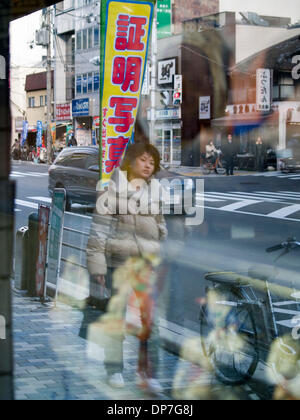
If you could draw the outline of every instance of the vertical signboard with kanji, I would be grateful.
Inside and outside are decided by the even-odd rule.
[[[27,139],[28,133],[28,121],[24,121],[23,123],[22,136],[21,140],[21,144],[22,148],[24,146]]]
[[[43,145],[42,137],[43,131],[43,125],[42,121],[37,121],[37,127],[36,142],[36,146],[37,148],[41,148]]]
[[[257,109],[258,111],[267,112],[271,110],[271,70],[269,69],[257,69],[256,75],[257,97]]]
[[[158,20],[157,33],[158,39],[164,38],[172,35],[172,9],[171,0],[157,0],[157,22]]]
[[[148,50],[154,11],[155,0],[144,1],[140,0],[106,0],[102,1],[101,16],[102,27],[101,34],[102,39],[101,46],[101,73],[100,138],[100,161],[102,185],[106,186],[115,168],[119,167],[128,145],[132,139],[144,77],[146,67]]]

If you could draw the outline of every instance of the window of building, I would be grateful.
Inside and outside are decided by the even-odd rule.
[[[98,47],[100,43],[99,36],[100,35],[99,28],[97,25],[95,28],[94,26],[94,44],[95,48],[97,45]]]
[[[88,31],[88,47],[89,49],[93,47],[93,28],[89,28]]]
[[[87,29],[86,29],[82,31],[82,48],[83,50],[87,49]]]
[[[87,74],[84,74],[82,77],[82,93],[85,94],[87,93]]]
[[[76,34],[76,48],[77,50],[81,50],[82,48],[82,32],[80,31],[79,30]]]
[[[47,106],[47,95],[45,95],[45,106]]]
[[[99,91],[100,85],[99,73],[94,73],[94,92],[95,92]]]
[[[29,97],[28,100],[28,107],[30,108],[34,108],[35,106],[35,98],[33,97]]]
[[[44,105],[44,96],[40,96],[40,107],[43,107]]]
[[[82,78],[81,76],[77,76],[76,79],[76,94],[82,94]]]
[[[89,73],[88,76],[88,93],[92,93],[93,91],[93,73]]]

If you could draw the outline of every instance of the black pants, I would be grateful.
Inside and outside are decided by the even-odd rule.
[[[264,170],[264,156],[262,156],[258,155],[256,158],[256,167],[257,171],[263,172]]]
[[[227,157],[226,160],[226,174],[229,175],[233,175],[234,171],[234,158],[232,157]]]

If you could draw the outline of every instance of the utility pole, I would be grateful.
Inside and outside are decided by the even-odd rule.
[[[51,14],[52,12],[50,6],[47,10],[46,26],[49,34],[47,49],[47,163],[49,166],[52,162],[52,142],[51,131],[52,109],[52,94],[51,96],[52,88],[52,77],[51,54]]]
[[[150,87],[151,93],[151,108],[150,131],[150,143],[155,145],[155,133],[156,111],[156,96],[157,74],[157,55],[158,51],[157,38],[157,4],[155,8],[152,31],[152,36],[151,59],[151,89]]]

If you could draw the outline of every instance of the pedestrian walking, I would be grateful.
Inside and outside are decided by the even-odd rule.
[[[236,149],[234,144],[232,135],[230,134],[229,134],[226,140],[226,142],[223,148],[224,160],[225,158],[226,164],[226,174],[227,176],[232,175],[234,175],[234,167],[236,155]]]
[[[140,383],[158,391],[160,386],[156,378],[158,359],[157,335],[153,330],[154,326],[153,307],[153,289],[149,286],[151,258],[160,256],[161,243],[167,236],[166,224],[162,214],[152,214],[153,203],[149,198],[150,183],[153,177],[160,169],[160,156],[158,150],[151,144],[137,143],[129,147],[120,170],[116,169],[111,179],[111,187],[108,191],[108,211],[104,212],[100,205],[101,195],[97,202],[97,210],[94,216],[87,248],[87,263],[89,272],[95,284],[112,294],[107,313],[103,318],[103,323],[107,323],[106,335],[104,348],[105,354],[105,365],[108,376],[108,384],[115,387],[124,387],[124,380],[122,374],[124,369],[123,356],[124,326],[128,295],[130,288],[135,291],[140,307],[143,334],[139,334],[140,343],[140,350],[138,376]],[[154,361],[151,365],[151,372],[147,360],[149,353]],[[140,280],[133,286],[132,282],[137,275]],[[121,211],[126,204],[127,212]],[[138,271],[136,275],[136,265]]]
[[[256,170],[260,172],[263,172],[264,170],[265,152],[265,147],[261,138],[259,136],[256,142],[256,154],[255,152],[256,160]]]

